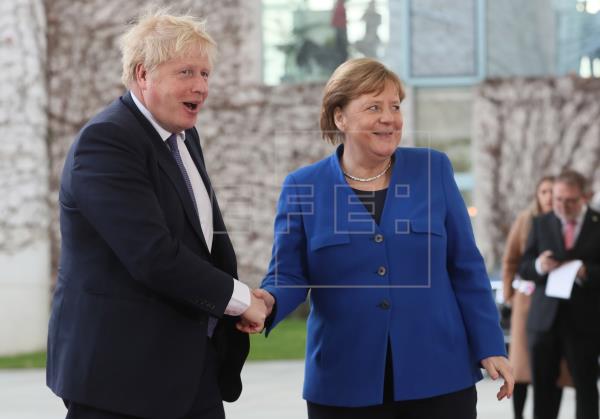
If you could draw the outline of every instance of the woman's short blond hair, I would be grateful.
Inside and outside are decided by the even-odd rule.
[[[324,139],[335,145],[343,141],[344,135],[335,124],[334,115],[337,108],[344,108],[350,101],[359,97],[364,94],[380,93],[385,89],[386,83],[390,82],[398,90],[399,100],[403,101],[405,94],[401,82],[397,75],[378,61],[370,58],[359,58],[349,60],[340,65],[334,72],[328,81],[324,89],[320,118],[320,124],[321,134]]]
[[[171,59],[184,55],[192,49],[199,48],[201,53],[207,57],[212,65],[216,56],[216,43],[206,31],[204,21],[190,15],[172,15],[168,13],[168,9],[159,9],[154,11],[150,10],[139,18],[127,32],[122,36],[120,44],[122,55],[122,82],[128,88],[135,79],[135,71],[138,64],[143,64],[147,71],[152,71],[159,65]]]

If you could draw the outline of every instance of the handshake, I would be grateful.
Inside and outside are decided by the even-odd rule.
[[[241,319],[236,325],[237,329],[245,333],[258,333],[262,332],[266,318],[271,314],[275,301],[274,297],[268,292],[262,289],[251,290],[251,303],[247,310],[241,315]]]

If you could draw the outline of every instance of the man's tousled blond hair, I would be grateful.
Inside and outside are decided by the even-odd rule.
[[[190,15],[175,15],[169,14],[169,10],[164,8],[154,10],[149,9],[146,13],[139,17],[133,25],[121,38],[120,45],[122,56],[122,82],[128,88],[136,79],[136,68],[139,64],[143,64],[147,71],[152,71],[159,65],[171,59],[184,55],[194,48],[199,48],[200,52],[208,58],[212,66],[216,57],[216,43],[206,31],[204,21]]]

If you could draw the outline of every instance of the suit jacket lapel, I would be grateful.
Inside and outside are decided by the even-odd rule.
[[[158,162],[173,184],[183,204],[184,210],[192,227],[201,240],[204,247],[209,254],[208,247],[201,229],[200,222],[190,195],[188,191],[179,168],[165,143],[160,137],[152,125],[139,110],[131,97],[131,93],[127,92],[122,98],[123,103],[130,109],[148,134],[148,136],[155,148]]]
[[[566,251],[564,243],[564,239],[562,229],[562,224],[559,218],[554,214],[551,215],[553,216],[549,218],[550,224],[550,229],[551,239],[553,243],[553,247],[557,250],[553,257],[558,260],[564,260],[566,257]]]
[[[204,164],[204,159],[199,140],[199,137],[195,129],[186,130],[186,146],[199,172],[208,193],[211,202],[211,206],[213,213],[213,228],[215,235],[222,233],[218,229],[219,225],[218,221],[221,220],[222,225],[222,220],[212,185]]]
[[[236,266],[235,252],[229,239],[224,221],[219,207],[218,202],[204,163],[204,160],[199,138],[197,131],[194,128],[186,131],[186,146],[199,171],[210,197],[213,215],[213,245],[211,254],[216,265],[233,276],[237,278],[237,270],[230,268]]]
[[[198,133],[194,129],[186,130],[186,139],[185,143],[188,150],[200,174],[212,202],[214,196],[211,183],[207,172],[204,164],[204,160],[199,141]]]
[[[186,137],[190,141],[186,140],[186,145],[190,154],[196,165],[210,197],[213,214],[213,220],[214,238],[216,239],[218,235],[226,234],[225,227],[215,193],[213,188],[205,166],[203,154],[199,140],[199,137],[195,129],[186,131]]]
[[[332,234],[345,234],[350,233],[371,234],[380,229],[359,197],[354,192],[346,180],[344,176],[340,161],[343,145],[339,145],[335,153],[330,156],[330,174],[333,185],[331,206],[335,211],[335,215],[331,215]],[[306,190],[301,190],[299,194],[313,193],[312,191]]]
[[[597,220],[595,223],[592,219],[593,214],[591,212],[588,207],[578,236],[572,249],[577,249],[581,244],[586,242],[589,235],[591,235],[595,226],[594,224],[598,225]]]
[[[392,211],[395,205],[396,211],[400,205],[399,203],[406,202],[402,205],[408,205],[409,200],[399,201],[395,199],[396,191],[396,184],[400,183],[399,177],[405,169],[403,157],[399,147],[394,152],[394,162],[389,186],[382,211],[379,226],[375,221],[359,197],[354,192],[347,182],[343,173],[340,161],[343,145],[340,145],[330,157],[331,161],[331,175],[334,185],[333,197],[334,196],[333,208],[335,208],[336,215],[332,221],[335,232],[347,232],[370,233],[384,230],[386,226],[392,224],[395,229],[395,224],[387,222],[389,217],[393,215]]]

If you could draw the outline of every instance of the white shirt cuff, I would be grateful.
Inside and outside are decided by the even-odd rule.
[[[540,275],[545,275],[545,272],[543,272],[541,266],[541,261],[539,256],[535,261],[535,268],[536,272]]]
[[[225,310],[226,315],[234,316],[238,316],[244,313],[249,307],[251,303],[250,289],[247,285],[243,283],[236,279],[234,279],[234,287],[233,291],[232,296]]]

